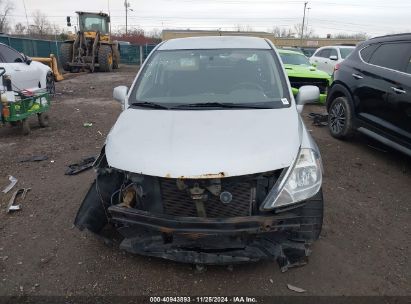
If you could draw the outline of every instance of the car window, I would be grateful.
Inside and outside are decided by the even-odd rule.
[[[168,50],[155,52],[141,74],[132,94],[130,102],[153,102],[171,105],[170,106],[198,103],[222,103],[249,104],[264,103],[267,107],[274,108],[288,107],[290,102],[285,102],[284,97],[289,99],[285,76],[281,72],[279,60],[271,50],[220,49],[214,50],[207,49],[203,50]]]
[[[0,45],[0,51],[1,57],[3,57],[4,62],[7,63],[23,62],[24,61],[22,55],[18,52],[11,48],[5,45]]]
[[[405,71],[406,65],[404,64],[409,56],[409,50],[411,46],[411,43],[401,42],[403,43],[388,43],[380,45],[376,51],[373,54],[370,59],[369,63],[379,66],[396,70],[401,71]]]
[[[338,59],[338,54],[336,49],[330,49],[330,53],[328,57],[329,58],[331,56],[336,56]]]
[[[319,57],[328,58],[329,58],[331,53],[331,49],[328,48],[326,49],[321,50],[317,56]]]
[[[354,48],[339,48],[342,60],[343,59],[345,59],[347,57],[353,52]]]
[[[379,44],[371,44],[364,48],[360,51],[360,54],[362,58],[365,62],[369,62],[369,61],[371,57],[375,51],[379,46]]]
[[[280,56],[284,64],[299,65],[306,65],[310,66],[311,65],[308,59],[305,55],[292,53],[284,53],[280,52]]]

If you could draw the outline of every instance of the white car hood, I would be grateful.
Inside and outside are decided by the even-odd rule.
[[[288,167],[296,157],[301,141],[301,122],[298,116],[296,109],[291,107],[282,109],[218,110],[194,110],[190,111],[168,110],[128,109],[122,112],[107,138],[105,151],[108,163],[111,167],[136,173],[155,176],[175,178],[211,178],[243,175],[264,172]]]

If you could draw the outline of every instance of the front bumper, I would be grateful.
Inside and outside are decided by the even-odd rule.
[[[307,224],[303,212],[304,206],[315,204],[315,200],[306,202],[277,214],[270,212],[252,216],[241,216],[220,218],[190,217],[182,217],[151,211],[145,211],[135,208],[128,208],[118,205],[107,204],[111,195],[118,185],[112,184],[112,180],[122,180],[118,177],[101,175],[90,188],[76,216],[75,224],[80,230],[87,229],[95,233],[109,243],[117,243],[121,249],[137,254],[162,258],[186,263],[199,264],[231,264],[251,262],[256,262],[262,260],[276,260],[283,272],[292,266],[305,264],[310,251],[309,246],[314,239],[302,238],[300,232],[306,230]],[[322,201],[322,196],[320,192],[316,200]]]
[[[163,258],[180,262],[198,264],[229,264],[251,262],[269,259],[277,261],[284,272],[291,266],[305,264],[304,258],[308,256],[310,252],[306,243],[288,241],[286,231],[295,228],[300,228],[299,224],[287,223],[296,218],[290,215],[277,216],[256,216],[220,219],[194,218],[181,218],[155,215],[142,211],[113,206],[108,209],[112,217],[111,221],[124,238],[120,244],[120,248],[132,253]]]

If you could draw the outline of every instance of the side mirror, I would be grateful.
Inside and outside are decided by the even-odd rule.
[[[32,59],[24,54],[22,52],[21,54],[23,57],[23,61],[28,65],[30,65],[32,61]]]
[[[338,59],[339,58],[335,55],[331,55],[329,58],[330,60],[337,61]]]
[[[303,86],[299,88],[299,91],[296,97],[297,110],[300,114],[301,113],[305,104],[309,103],[318,102],[320,97],[320,92],[318,87],[309,85],[307,86]]]
[[[118,86],[114,88],[113,93],[113,98],[117,101],[124,105],[125,101],[128,91],[128,87],[126,86]]]

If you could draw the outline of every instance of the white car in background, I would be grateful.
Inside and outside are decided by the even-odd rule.
[[[333,73],[335,65],[341,62],[352,53],[355,48],[354,46],[325,46],[327,47],[322,47],[316,50],[316,51],[310,59],[310,63],[317,67],[317,69],[324,71],[331,75]]]
[[[6,70],[5,75],[11,76],[12,88],[13,91],[20,91],[25,90],[33,92],[46,89],[50,94],[54,94],[55,90],[54,76],[50,68],[42,63],[33,61],[28,57],[24,55],[12,48],[4,44],[0,43],[0,67],[2,67]],[[0,88],[3,87],[2,81],[0,81]]]

